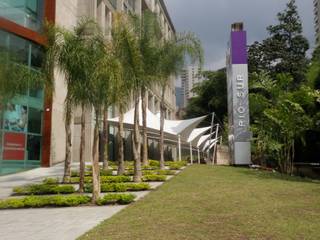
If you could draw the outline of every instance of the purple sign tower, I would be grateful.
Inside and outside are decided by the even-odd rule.
[[[228,96],[228,109],[229,131],[229,145],[231,156],[231,163],[234,165],[247,165],[251,164],[251,144],[250,142],[251,138],[249,114],[248,85],[248,65],[247,46],[246,31],[243,30],[243,23],[236,23],[232,25],[231,34],[227,56],[227,74]]]

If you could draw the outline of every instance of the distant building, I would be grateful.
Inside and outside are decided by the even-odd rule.
[[[179,109],[184,107],[184,92],[182,87],[177,87],[175,88],[176,94],[176,105],[178,109],[179,107]]]
[[[315,18],[314,16],[315,24],[315,30],[316,36],[315,34],[316,39],[316,43],[319,44],[320,42],[320,0],[313,0],[314,6],[314,12]]]
[[[184,105],[182,106],[186,107],[188,103],[188,102],[191,98],[196,97],[196,94],[192,91],[195,86],[200,83],[204,80],[200,74],[200,68],[196,65],[192,65],[183,69],[181,75],[181,83],[183,91],[184,97],[184,101],[183,99]]]

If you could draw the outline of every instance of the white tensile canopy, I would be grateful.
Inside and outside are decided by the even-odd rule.
[[[165,119],[164,124],[164,131],[167,138],[173,139],[177,139],[178,135],[180,135],[182,141],[187,142],[188,138],[193,130],[198,124],[206,118],[206,115],[201,117],[185,120],[177,120],[179,121],[169,120]],[[146,112],[147,118],[147,131],[154,133],[160,131],[160,118],[154,114],[153,114],[148,108]],[[124,114],[123,122],[125,127],[128,128],[132,127],[134,124],[134,108]],[[108,119],[110,124],[118,124],[119,120],[119,116],[115,118]],[[140,103],[139,120],[139,125],[143,127],[142,118],[142,114],[141,105]]]
[[[193,146],[196,146],[198,142],[204,133],[205,133],[211,129],[210,125],[209,127],[199,128],[194,129],[189,136],[189,137],[187,141],[187,142],[192,143]]]
[[[214,144],[218,142],[218,139],[211,139],[213,140],[209,140],[207,141],[202,149],[202,151],[206,151],[207,149],[211,149]]]
[[[213,133],[201,136],[197,144],[198,149],[199,148],[203,147],[207,140],[214,134],[215,134],[215,132],[211,132]]]
[[[208,116],[203,116],[201,117],[184,120],[177,120],[179,121],[165,119],[164,124],[164,130],[165,138],[174,142],[178,142],[179,146],[179,158],[181,161],[181,141],[187,142],[191,134],[197,125]],[[147,130],[149,134],[158,135],[160,130],[160,118],[156,115],[152,113],[148,108],[146,112],[147,120]],[[124,114],[123,119],[124,126],[128,129],[133,128],[134,122],[134,107]],[[139,125],[143,127],[142,118],[142,113],[141,100],[139,106]],[[119,117],[115,117],[117,118],[113,118],[107,119],[111,125],[117,125],[119,122]],[[200,134],[200,130],[193,133],[197,135],[196,138],[201,134],[205,133],[204,129],[202,129]],[[211,127],[209,127],[205,130],[207,130]]]

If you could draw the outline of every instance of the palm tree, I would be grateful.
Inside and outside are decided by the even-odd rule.
[[[168,83],[170,76],[174,74],[178,74],[184,65],[186,57],[186,55],[189,55],[192,61],[198,60],[201,67],[203,60],[203,52],[200,41],[195,35],[191,33],[185,34],[177,34],[175,38],[169,39],[164,39],[159,50],[159,54],[158,69],[160,77],[161,94],[160,115],[160,142],[159,146],[160,150],[160,168],[163,169],[165,168],[164,152],[164,129],[165,107],[165,93]]]
[[[157,62],[158,56],[158,50],[159,44],[161,37],[161,30],[157,15],[149,11],[145,11],[140,19],[138,19],[138,26],[140,34],[139,37],[139,42],[143,63],[143,75],[141,83],[142,118],[143,127],[142,128],[143,143],[142,154],[142,162],[143,166],[148,165],[148,150],[147,127],[147,117],[146,113],[147,107],[147,90],[151,85],[151,84],[156,82],[157,78],[157,70],[155,67]]]
[[[100,192],[99,167],[98,151],[99,137],[99,124],[101,109],[108,101],[110,89],[110,79],[114,77],[111,75],[117,71],[117,66],[109,67],[115,62],[108,54],[101,31],[95,22],[89,19],[85,19],[80,21],[72,31],[62,30],[63,39],[57,59],[58,65],[66,77],[67,93],[65,104],[66,138],[67,138],[66,150],[65,173],[65,179],[70,176],[71,148],[71,129],[72,109],[77,106],[81,106],[81,127],[80,160],[80,178],[79,191],[83,193],[84,185],[85,162],[84,153],[86,147],[85,140],[85,119],[86,110],[94,109],[95,115],[95,124],[93,150],[92,154],[93,170],[93,203],[97,200]]]
[[[121,13],[116,13],[114,16],[114,25],[112,31],[112,43],[115,55],[120,60],[122,67],[122,80],[124,84],[119,83],[121,89],[126,88],[133,94],[135,111],[134,112],[133,146],[134,158],[134,182],[140,182],[142,175],[141,170],[140,147],[139,114],[139,105],[142,70],[142,58],[139,47],[138,34],[137,28],[136,28],[134,16]],[[122,133],[121,124],[119,122],[120,148],[121,151],[123,145],[122,140]],[[122,106],[119,106],[120,116],[120,121],[121,123],[121,114],[123,114],[123,110]],[[122,94],[129,96],[129,92],[125,91]],[[123,170],[119,166],[119,173]],[[121,167],[121,161],[119,165]]]

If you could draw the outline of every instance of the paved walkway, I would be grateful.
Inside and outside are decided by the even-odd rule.
[[[71,240],[75,239],[103,221],[111,217],[127,206],[105,206],[103,207],[82,207],[60,208],[27,209],[11,210],[0,210],[0,240],[18,240],[22,239],[35,240]],[[31,183],[40,182],[46,177],[62,177],[63,173],[63,165],[61,164],[51,168],[40,168],[16,174],[0,177],[0,198],[5,198],[10,196],[13,187]],[[150,191],[132,193],[137,196],[136,201],[147,195]],[[153,189],[158,187],[163,183],[149,183]],[[77,164],[72,166],[76,168]]]

